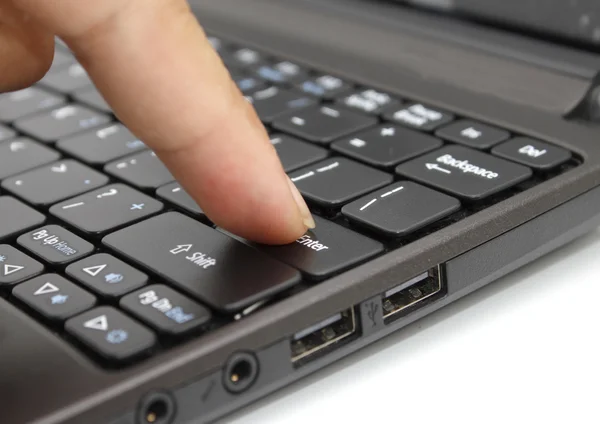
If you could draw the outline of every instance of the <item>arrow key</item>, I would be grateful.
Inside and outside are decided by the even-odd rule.
[[[0,245],[0,287],[5,286],[11,286],[40,274],[44,269],[43,265],[11,246],[7,245]]]
[[[94,306],[96,302],[95,297],[59,275],[53,274],[45,274],[21,284],[15,287],[12,292],[13,296],[40,314],[46,319],[54,321],[63,321]]]
[[[65,325],[66,330],[99,355],[108,359],[122,361],[144,353],[156,343],[156,337],[154,333],[116,309],[111,307],[99,307],[69,320]]]
[[[148,276],[120,260],[108,254],[97,254],[70,265],[66,269],[66,274],[91,290],[104,297],[109,297],[113,298],[121,296],[145,285],[148,280]]]

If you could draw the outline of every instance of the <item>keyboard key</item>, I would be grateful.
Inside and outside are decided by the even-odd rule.
[[[277,87],[271,87],[269,88],[255,92],[250,98],[250,100],[263,123],[270,123],[276,118],[284,114],[306,108],[317,104],[317,100],[306,95]]]
[[[159,188],[156,193],[158,197],[170,203],[199,218],[206,219],[206,216],[202,210],[188,193],[183,189],[179,183],[174,182]]]
[[[290,113],[280,117],[273,122],[273,126],[277,129],[307,140],[324,144],[328,143],[336,139],[375,125],[378,121],[374,118],[365,116],[349,110],[326,106],[314,107]]]
[[[107,113],[112,113],[112,109],[103,97],[95,87],[88,87],[79,89],[72,93],[73,98],[77,101],[83,103],[88,106],[92,107],[102,112]]]
[[[11,286],[20,282],[24,281],[42,273],[44,269],[43,265],[11,246],[5,244],[0,246],[0,287],[5,286]]]
[[[324,159],[328,156],[328,152],[324,149],[299,140],[293,137],[281,134],[271,135],[271,142],[278,154],[285,171],[289,172]]]
[[[182,334],[198,328],[207,323],[211,317],[210,311],[206,308],[166,286],[162,285],[152,285],[122,298],[120,302],[121,307],[161,333],[176,335]]]
[[[80,194],[106,184],[109,179],[104,175],[92,169],[73,160],[65,160],[47,165],[7,179],[2,182],[2,187],[18,196],[35,205],[48,205]]]
[[[257,77],[242,75],[238,76],[233,76],[234,81],[240,90],[244,94],[250,94],[256,91],[266,89],[267,85],[265,82]]]
[[[108,254],[101,253],[84,259],[68,266],[65,272],[76,281],[82,284],[95,293],[103,297],[114,298],[118,297],[144,286],[148,281],[148,276],[120,260]]]
[[[257,76],[271,83],[280,84],[298,82],[306,78],[308,74],[303,68],[296,64],[288,61],[280,61],[270,65],[266,64],[257,68],[255,72]]]
[[[97,354],[107,359],[121,361],[128,360],[145,353],[156,344],[156,337],[154,333],[116,309],[108,306],[96,308],[67,321],[64,328]]]
[[[12,129],[4,125],[0,125],[0,142],[9,140],[15,137],[16,137],[17,133]]]
[[[60,154],[53,150],[28,138],[18,138],[10,141],[0,142],[0,180],[29,170],[60,159]]]
[[[390,112],[385,114],[385,119],[390,120],[409,127],[425,131],[432,131],[441,126],[453,120],[454,116],[447,112],[431,108],[418,103],[396,109],[394,109]]]
[[[385,173],[344,158],[332,158],[291,173],[290,177],[305,198],[309,201],[325,208],[335,208],[367,193],[391,183],[393,179],[391,175]]]
[[[132,134],[126,127],[121,124],[114,124],[109,126],[82,133],[66,139],[60,140],[57,144],[58,148],[79,159],[90,164],[104,164],[124,156],[147,149],[145,144]]]
[[[532,173],[531,169],[478,151],[459,146],[449,146],[400,165],[396,169],[397,173],[404,176],[427,184],[461,198],[474,201],[479,200],[515,185],[531,177]]]
[[[61,67],[51,70],[40,80],[39,84],[63,93],[70,93],[78,89],[92,85],[92,82],[84,68],[78,63],[74,63],[65,67]]]
[[[382,252],[384,248],[382,244],[331,222],[315,216],[316,228],[309,231],[294,243],[282,246],[256,246],[262,251],[298,269],[308,278],[315,280],[322,279],[361,263]]]
[[[214,36],[208,36],[207,38],[212,47],[218,52],[224,51],[227,47],[225,43],[221,38]]]
[[[571,159],[572,155],[568,150],[541,141],[526,137],[517,137],[492,149],[492,154],[514,161],[541,171],[548,170],[556,167]]]
[[[96,234],[104,233],[145,218],[162,210],[163,206],[160,202],[134,189],[122,184],[113,184],[54,205],[50,209],[51,214],[72,226],[85,233]]]
[[[354,223],[368,227],[372,230],[387,236],[396,237],[405,236],[447,216],[456,211],[460,208],[460,202],[451,197],[414,183],[406,181],[402,181],[370,194],[343,207],[341,212]]]
[[[111,163],[105,166],[104,171],[120,179],[141,189],[155,189],[174,180],[175,179],[153,151],[145,151]]]
[[[54,70],[65,67],[76,62],[75,57],[64,49],[60,48],[55,48],[54,55],[51,67],[51,70]]]
[[[34,86],[20,90],[0,95],[0,121],[7,122],[11,122],[23,117],[39,112],[56,107],[65,103],[66,99],[62,96],[48,92],[39,87]]]
[[[229,52],[221,52],[221,57],[223,61],[227,66],[240,67],[244,68],[248,67],[257,66],[261,63],[265,61],[263,55],[257,51],[249,48],[242,48]]]
[[[49,142],[53,142],[57,140],[91,128],[106,124],[110,121],[109,117],[82,106],[74,105],[68,105],[48,112],[39,114],[29,117],[22,118],[14,122],[15,127],[21,131],[41,141]]]
[[[510,137],[510,133],[504,130],[470,120],[461,120],[441,128],[436,131],[436,135],[446,140],[477,149],[488,149],[495,145],[504,141]]]
[[[221,312],[233,313],[292,287],[300,281],[300,276],[297,271],[272,259],[234,239],[223,234],[182,214],[171,212],[140,223],[106,236],[103,240],[104,244],[170,282],[186,292]]]
[[[89,254],[94,250],[94,246],[88,242],[65,229],[56,225],[48,225],[24,234],[17,239],[18,244],[50,264],[59,265],[74,261]]]
[[[54,39],[55,43],[55,50],[59,50],[63,51],[67,53],[70,53],[70,50],[67,44],[59,37],[55,37]]]
[[[389,94],[377,91],[373,89],[365,89],[338,99],[338,103],[347,107],[369,114],[379,114],[383,109],[400,106],[400,101],[394,98]]]
[[[2,196],[0,199],[0,240],[12,237],[29,229],[39,226],[45,222],[45,216],[14,198],[9,196]]]
[[[351,157],[375,166],[387,168],[393,167],[399,163],[436,149],[443,145],[441,140],[426,134],[412,130],[391,125],[383,125],[354,135],[338,141],[332,144],[332,149]]]
[[[95,297],[64,278],[56,274],[45,274],[21,284],[15,287],[12,292],[13,296],[42,315],[44,319],[55,321],[63,321],[86,310],[91,308],[95,305],[96,301]]]
[[[331,100],[335,98],[351,91],[352,87],[350,84],[339,78],[329,75],[322,75],[315,78],[312,78],[298,84],[296,87],[303,92],[310,95],[327,100]]]

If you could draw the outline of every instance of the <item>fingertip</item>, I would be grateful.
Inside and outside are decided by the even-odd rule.
[[[295,202],[302,220],[305,229],[313,229],[316,225],[311,213],[304,199],[299,191],[293,182],[288,177],[287,181],[289,185],[292,196]]]

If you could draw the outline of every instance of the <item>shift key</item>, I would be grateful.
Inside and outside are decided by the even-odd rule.
[[[291,287],[300,282],[300,272],[242,243],[188,217],[177,212],[171,212],[153,218],[106,236],[103,240],[104,244],[215,309],[227,313],[233,313]]]

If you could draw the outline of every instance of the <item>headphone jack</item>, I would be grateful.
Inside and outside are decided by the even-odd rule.
[[[147,395],[141,400],[138,408],[137,421],[138,424],[170,424],[174,421],[176,413],[176,405],[171,395],[163,391],[157,391]]]

